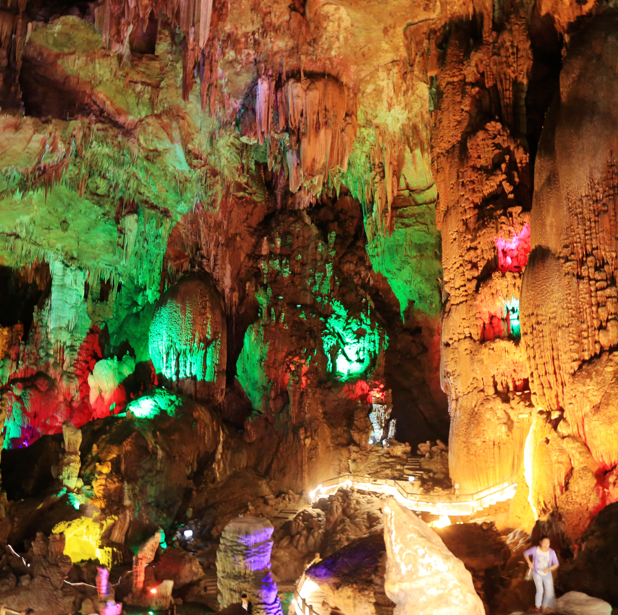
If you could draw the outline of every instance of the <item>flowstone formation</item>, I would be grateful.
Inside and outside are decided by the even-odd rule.
[[[253,606],[253,612],[257,615],[282,615],[283,613],[277,591],[277,586],[270,570],[270,560],[273,543],[271,539],[274,529],[269,520],[250,517],[240,517],[230,522],[224,529],[217,555],[217,575],[221,607],[225,608],[231,605],[240,603],[242,594],[247,594]]]
[[[412,512],[404,508],[393,499],[389,499],[385,507],[384,538],[386,544],[387,556],[385,579],[385,592],[395,604],[394,615],[445,615],[455,613],[463,615],[483,615],[485,609],[473,586],[471,575],[465,568],[463,563],[448,550],[438,535]]]
[[[211,281],[194,277],[187,277],[163,295],[156,308],[151,322],[149,336],[149,351],[155,371],[160,374],[169,382],[175,382],[183,388],[191,386],[196,397],[204,397],[205,393],[200,390],[204,385],[212,387],[212,396],[222,400],[225,390],[225,374],[227,350],[227,329],[221,300],[216,289]]]
[[[451,477],[462,493],[472,493],[506,482],[517,482],[522,465],[525,440],[529,429],[532,406],[529,383],[529,370],[520,340],[519,308],[522,272],[526,269],[530,247],[530,156],[527,143],[528,134],[526,101],[533,61],[526,10],[518,5],[497,13],[494,21],[488,12],[478,16],[478,21],[462,22],[450,31],[433,30],[430,34],[434,63],[426,69],[437,72],[435,86],[437,96],[433,116],[432,149],[438,195],[438,226],[442,233],[445,303],[442,330],[443,389],[448,393],[451,418],[449,444]]]
[[[616,170],[614,158],[615,134],[606,128],[618,120],[613,107],[607,103],[617,85],[608,75],[616,54],[615,15],[611,12],[593,20],[572,39],[561,74],[559,96],[550,109],[540,143],[535,181],[536,189],[532,212],[532,251],[524,282],[522,300],[522,331],[532,375],[531,382],[537,407],[526,447],[526,479],[530,487],[530,503],[541,518],[558,510],[571,534],[577,536],[585,529],[592,515],[618,498],[615,483],[618,446],[614,436],[618,422],[618,408],[613,400],[617,384],[615,347],[618,342],[618,292],[615,273]],[[576,108],[579,119],[575,125],[571,115]],[[603,88],[603,96],[590,94]],[[578,154],[571,149],[578,143]]]

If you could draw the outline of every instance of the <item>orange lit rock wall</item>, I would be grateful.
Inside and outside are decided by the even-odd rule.
[[[432,150],[438,194],[437,224],[442,233],[445,305],[442,326],[442,385],[448,395],[451,418],[450,441],[450,476],[464,494],[478,491],[516,477],[521,465],[531,409],[528,370],[514,314],[509,313],[509,306],[517,306],[520,298],[521,277],[526,265],[530,199],[529,157],[526,139],[526,114],[525,101],[532,60],[525,14],[516,11],[493,22],[488,14],[474,14],[430,35],[434,65],[428,68],[435,76],[433,94],[436,107],[433,115]]]
[[[618,497],[615,486],[618,446],[617,359],[613,351],[618,343],[618,291],[616,280],[618,178],[616,172],[618,113],[613,102],[618,94],[615,71],[618,54],[617,17],[605,13],[572,38],[560,78],[560,92],[549,112],[539,148],[531,222],[533,248],[523,282],[521,322],[536,410],[527,450],[527,475],[531,484],[531,502],[542,517],[557,509],[573,534],[583,530],[591,514]]]

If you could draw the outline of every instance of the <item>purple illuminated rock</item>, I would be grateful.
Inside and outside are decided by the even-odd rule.
[[[269,520],[252,517],[239,517],[230,522],[225,528],[221,536],[220,545],[217,555],[217,570],[219,594],[219,599],[222,609],[241,602],[242,593],[247,593],[253,605],[253,614],[258,615],[283,615],[275,583],[270,568],[270,561],[273,543],[272,536],[274,529]]]

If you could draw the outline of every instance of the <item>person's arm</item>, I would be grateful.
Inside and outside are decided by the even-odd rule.
[[[550,555],[550,566],[548,569],[551,573],[559,567],[559,562],[557,558],[557,556],[554,550],[552,548]]]
[[[531,558],[532,554],[533,556],[534,549],[529,549],[524,552],[524,557],[527,563],[529,568],[534,571],[534,564]]]

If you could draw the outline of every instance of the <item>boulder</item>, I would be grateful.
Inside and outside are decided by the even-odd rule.
[[[180,588],[199,580],[204,576],[203,570],[197,558],[193,555],[181,549],[173,547],[168,547],[163,553],[155,569],[155,575],[158,581],[169,580],[174,580],[174,588]]]
[[[384,532],[387,555],[385,582],[385,593],[395,604],[394,615],[484,615],[485,611],[482,603],[474,588],[471,575],[466,569],[463,563],[448,550],[438,535],[413,512],[404,508],[391,497],[384,509]]]
[[[572,591],[565,594],[556,600],[555,610],[562,615],[611,615],[612,611],[612,606],[607,602],[598,598],[595,598],[581,592]]]

